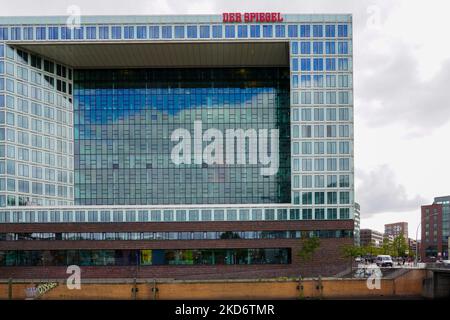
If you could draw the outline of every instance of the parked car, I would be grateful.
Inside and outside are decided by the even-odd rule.
[[[360,263],[364,262],[364,260],[360,257],[356,257],[355,260],[355,262]]]
[[[445,266],[450,266],[450,260],[444,260],[442,261]]]
[[[377,266],[382,267],[393,267],[394,264],[391,256],[389,255],[378,255],[376,258],[375,263],[376,261]]]

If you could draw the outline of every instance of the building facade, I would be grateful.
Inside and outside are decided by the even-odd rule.
[[[434,261],[437,259],[448,259],[448,241],[450,233],[450,196],[446,196],[442,197],[436,197],[432,205],[425,205],[421,207],[421,233],[420,254],[422,261]]]
[[[355,202],[354,213],[354,242],[355,246],[359,246],[361,245],[360,232],[360,204]]]
[[[353,148],[352,15],[313,15],[266,13],[197,16],[83,16],[79,25],[67,24],[67,17],[1,17],[0,22],[0,264],[4,274],[31,275],[42,273],[64,274],[64,266],[74,264],[82,266],[88,276],[129,276],[131,272],[141,275],[158,277],[171,274],[175,277],[194,276],[201,267],[205,274],[239,276],[285,274],[312,273],[329,274],[340,271],[341,262],[339,246],[353,242],[355,224]],[[311,262],[301,262],[297,255],[303,241],[311,237],[320,237],[322,252]],[[333,267],[321,264],[330,259],[338,261]]]
[[[395,238],[401,235],[403,235],[403,236],[406,241],[409,237],[408,228],[408,223],[406,222],[399,222],[397,223],[385,224],[385,234],[393,236]]]
[[[370,229],[361,229],[360,232],[360,242],[361,246],[372,246],[380,248],[383,244],[384,237],[383,233]]]

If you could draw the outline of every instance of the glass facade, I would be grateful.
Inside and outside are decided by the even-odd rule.
[[[353,62],[352,15],[286,14],[282,23],[222,23],[222,16],[109,17],[85,16],[81,26],[73,29],[66,27],[66,17],[0,17],[0,206],[43,206],[43,210],[33,209],[14,213],[8,208],[0,212],[0,223],[29,222],[225,221],[264,220],[344,220],[354,218],[353,119]],[[20,41],[40,42],[53,41],[52,45],[108,41],[125,46],[131,42],[149,45],[177,42],[204,44],[218,39],[234,45],[247,41],[256,42],[285,41],[287,51],[285,67],[266,68],[169,69],[73,70],[68,59],[66,66],[39,55],[13,48]],[[254,129],[279,129],[279,169],[275,175],[260,175],[261,165],[236,165],[196,163],[194,152],[191,164],[174,165],[170,158],[175,142],[171,140],[171,133],[178,128],[184,128],[193,135],[195,121],[201,121],[203,132],[213,127],[223,133],[229,128]],[[51,206],[74,205],[109,205],[110,214],[92,213],[79,207],[53,214]],[[147,215],[129,214],[114,205],[140,205],[148,209],[147,205],[163,205],[167,207],[149,211]],[[211,205],[199,208],[186,207],[185,213],[169,206],[174,204]],[[241,215],[238,205],[251,204],[248,215]],[[219,204],[227,205],[226,209],[213,207]],[[257,204],[267,204],[260,209]]]
[[[148,265],[240,265],[263,264],[289,264],[291,261],[291,249],[285,248],[275,248],[261,249],[250,249],[171,249],[115,250],[42,250],[24,251],[18,250],[0,251],[0,266],[65,266],[69,265],[88,266],[118,266],[139,265],[143,266]]]
[[[314,237],[323,238],[347,238],[352,237],[352,230],[316,230],[314,231],[220,231],[190,232],[102,232],[80,233],[0,233],[0,241],[45,240],[64,240],[75,241],[84,240],[99,241],[122,240],[152,240],[156,241],[161,240],[218,240],[241,239],[297,239]]]
[[[208,69],[199,69],[84,70],[75,70],[74,76],[75,144],[75,203],[81,205],[218,204],[290,203],[290,118],[289,95],[289,70],[282,68],[246,68]],[[171,157],[171,151],[175,145],[171,140],[171,132],[180,128],[188,130],[196,141],[194,121],[201,121],[203,131],[213,128],[225,133],[229,129],[256,130],[279,129],[279,168],[277,174],[264,176],[260,174],[261,165],[248,163],[239,165],[195,163],[195,155],[192,151],[192,164],[175,165]],[[253,151],[248,140],[244,147],[246,156],[250,157]],[[200,141],[202,151],[210,142]]]

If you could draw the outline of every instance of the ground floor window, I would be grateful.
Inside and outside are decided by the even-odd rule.
[[[117,266],[140,265],[144,266],[151,265],[237,265],[272,264],[287,264],[291,263],[291,248],[266,248],[262,249],[254,248],[245,248],[243,249],[152,249],[130,250],[20,250],[0,251],[0,266],[64,266],[69,265],[92,266]]]

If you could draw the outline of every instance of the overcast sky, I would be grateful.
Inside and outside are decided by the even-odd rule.
[[[356,200],[361,204],[362,228],[372,228],[383,232],[385,223],[409,221],[409,235],[414,238],[420,219],[420,204],[430,204],[435,196],[450,195],[450,42],[448,36],[450,29],[449,16],[450,0],[286,0],[245,0],[192,0],[186,1],[164,0],[95,0],[32,0],[10,1],[1,0],[1,15],[67,15],[69,6],[78,5],[82,15],[169,14],[215,14],[224,12],[273,11],[285,13],[353,13],[354,23],[355,150]]]

